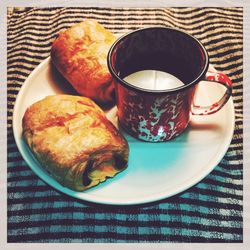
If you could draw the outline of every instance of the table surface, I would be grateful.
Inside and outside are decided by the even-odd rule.
[[[243,242],[243,236],[243,133],[243,8],[151,8],[147,9],[133,8],[92,8],[9,8],[7,33],[8,39],[7,49],[8,55],[7,61],[8,85],[8,242],[160,242]],[[16,97],[24,81],[38,64],[49,56],[51,43],[59,31],[85,19],[90,18],[95,19],[114,33],[125,33],[129,31],[147,26],[167,26],[179,28],[197,37],[206,47],[210,57],[210,61],[216,69],[225,73],[230,77],[233,83],[233,97],[235,112],[235,128],[232,141],[224,157],[211,173],[195,186],[176,196],[150,204],[135,206],[122,207],[98,205],[76,200],[53,189],[36,176],[27,165],[18,151],[13,137],[12,126],[12,115]]]

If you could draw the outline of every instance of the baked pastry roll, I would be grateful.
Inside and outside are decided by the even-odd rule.
[[[106,117],[104,112],[89,98],[69,95],[53,95],[45,98],[31,105],[26,111],[23,118],[23,136],[29,147],[40,163],[58,182],[67,187],[74,190],[81,191],[96,185],[106,180],[106,178],[112,177],[127,167],[129,150],[127,142],[124,138],[114,126]]]
[[[115,36],[96,21],[88,19],[60,32],[58,36],[53,42],[51,50],[51,58],[53,63],[61,74],[63,75],[79,94],[88,97],[101,104],[112,103],[114,100],[114,86],[112,82],[112,78],[107,66],[107,55],[110,47],[116,39]]]

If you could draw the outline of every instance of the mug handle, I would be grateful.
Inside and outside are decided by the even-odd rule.
[[[204,80],[208,82],[218,83],[226,87],[226,90],[224,94],[221,99],[211,105],[207,106],[200,106],[193,104],[191,112],[194,115],[207,115],[212,114],[220,110],[227,102],[232,94],[232,83],[228,76],[220,72],[212,72],[208,71],[206,75]]]

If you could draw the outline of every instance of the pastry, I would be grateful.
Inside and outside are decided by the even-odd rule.
[[[29,147],[40,163],[60,184],[76,191],[82,191],[105,181],[107,177],[112,177],[127,167],[129,150],[127,142],[115,127],[106,117],[104,112],[89,98],[70,95],[55,95],[48,96],[30,106],[26,111],[23,118],[23,135],[25,140]]]
[[[58,36],[52,44],[51,53],[51,58],[53,63],[61,74],[62,74],[80,95],[88,97],[101,104],[114,103],[114,86],[112,82],[112,78],[107,66],[107,55],[110,47],[116,39],[115,36],[96,21],[88,19],[80,23],[76,24],[65,30],[60,32]]]

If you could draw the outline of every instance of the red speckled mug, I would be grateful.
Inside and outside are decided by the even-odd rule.
[[[156,142],[170,140],[183,132],[189,123],[191,114],[196,115],[206,115],[214,113],[221,109],[231,96],[232,90],[232,84],[229,78],[223,73],[218,73],[208,72],[209,60],[208,53],[202,44],[194,37],[182,31],[173,28],[153,27],[135,30],[127,34],[118,39],[112,46],[108,54],[108,66],[115,82],[118,113],[118,119],[121,126],[132,135],[137,138],[145,141]],[[139,87],[124,80],[125,77],[133,73],[143,70],[154,70],[166,72],[180,79],[184,85],[170,89],[150,89]],[[197,85],[202,80],[218,83],[225,86],[225,92],[221,99],[209,107],[203,107],[197,106],[193,103],[194,95]]]

